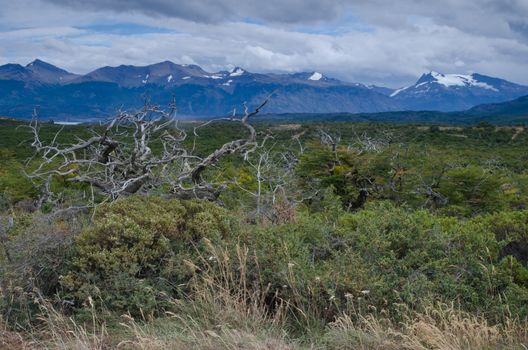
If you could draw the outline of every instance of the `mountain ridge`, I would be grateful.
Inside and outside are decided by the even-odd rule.
[[[510,82],[503,79],[491,77],[476,73],[468,75],[460,74],[444,74],[432,71],[424,74],[413,85],[396,90],[389,95],[395,100],[399,102],[410,110],[434,110],[447,112],[465,110],[480,104],[503,102],[528,94],[528,87]]]
[[[101,67],[83,75],[74,74],[41,60],[37,59],[27,65],[11,64],[0,66],[0,114],[28,116],[35,106],[39,105],[45,118],[67,117],[95,119],[112,115],[119,108],[137,108],[147,99],[162,105],[176,96],[180,114],[192,116],[210,116],[226,114],[246,102],[250,105],[256,105],[274,90],[276,94],[267,107],[268,113],[364,113],[406,110],[427,110],[448,111],[465,110],[480,104],[503,102],[528,94],[528,87],[504,80],[475,73],[470,75],[458,74],[444,74],[432,71],[421,76],[414,85],[395,90],[389,88],[341,81],[316,71],[292,73],[252,73],[241,67],[235,67],[229,71],[209,72],[196,65],[184,65],[166,61],[144,66],[125,65]]]

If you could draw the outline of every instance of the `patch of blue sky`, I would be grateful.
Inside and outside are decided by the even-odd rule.
[[[160,27],[156,27],[133,23],[116,23],[114,24],[95,24],[86,26],[78,27],[77,28],[85,30],[92,32],[104,34],[121,35],[125,36],[128,35],[154,34],[173,33],[177,33],[177,31],[170,29]]]
[[[250,17],[245,17],[241,19],[241,23],[242,22],[250,24],[261,25],[266,25],[267,22],[263,20],[258,19]]]
[[[425,27],[434,25],[434,22],[432,18],[426,16],[410,15],[406,17],[406,23],[410,25],[423,26]]]
[[[319,34],[324,35],[337,36],[352,32],[365,32],[367,33],[375,31],[375,27],[369,25],[358,17],[349,14],[341,16],[335,20],[318,24],[306,26],[300,26],[295,29],[299,31],[308,34]]]

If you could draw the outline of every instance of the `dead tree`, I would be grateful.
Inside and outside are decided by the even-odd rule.
[[[86,184],[104,194],[111,200],[142,191],[151,191],[162,186],[168,186],[174,197],[216,200],[225,184],[215,184],[204,178],[204,172],[227,155],[237,153],[246,155],[257,147],[257,133],[250,121],[269,101],[269,97],[251,113],[245,105],[244,116],[238,117],[234,114],[230,117],[211,120],[193,128],[194,146],[198,138],[197,129],[219,121],[241,124],[245,129],[248,136],[224,144],[213,152],[205,156],[194,155],[195,147],[190,148],[185,145],[189,133],[175,120],[176,106],[174,102],[170,105],[169,111],[165,111],[156,106],[147,105],[139,111],[133,112],[120,111],[108,124],[90,130],[92,136],[88,138],[77,138],[77,142],[66,146],[59,144],[58,138],[63,129],[60,129],[49,143],[43,143],[40,134],[40,127],[35,114],[29,126],[33,136],[32,147],[36,150],[33,159],[37,159],[39,164],[32,168],[28,165],[27,176],[36,182],[44,183],[43,199],[39,201],[40,206],[50,198],[49,183],[53,175],[61,177],[66,181]]]
[[[280,221],[277,217],[277,212],[279,208],[288,205],[294,206],[295,198],[300,195],[296,191],[294,175],[296,166],[298,159],[294,153],[288,150],[275,150],[276,143],[269,146],[265,145],[265,141],[272,136],[267,136],[264,140],[254,151],[248,154],[245,164],[248,170],[254,177],[254,182],[251,183],[252,187],[243,184],[236,178],[231,182],[240,190],[254,200],[255,208],[253,213],[255,218],[265,218],[272,222]]]
[[[333,168],[340,163],[339,157],[338,154],[338,146],[341,140],[341,136],[338,134],[332,134],[322,129],[318,129],[321,144],[325,145],[330,147],[334,156],[334,163],[332,167]]]
[[[354,136],[354,140],[353,144],[349,145],[348,148],[350,150],[352,149],[357,151],[359,155],[366,153],[380,153],[389,146],[392,142],[393,135],[390,131],[386,130],[381,130],[381,136],[375,138],[370,136],[365,132],[359,134],[353,129]]]
[[[435,209],[444,206],[448,204],[449,200],[446,196],[439,192],[441,182],[445,179],[445,175],[449,170],[457,167],[459,165],[452,163],[448,163],[446,164],[442,164],[439,168],[434,170],[432,174],[426,179],[420,172],[418,176],[419,182],[415,192],[417,194],[425,197],[424,207],[431,207]],[[422,165],[422,168],[425,168],[425,165]]]

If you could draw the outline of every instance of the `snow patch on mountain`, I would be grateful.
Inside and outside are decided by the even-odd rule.
[[[167,82],[170,83],[172,81],[173,77],[174,76],[170,75],[167,77]]]
[[[323,77],[323,75],[322,74],[318,72],[314,72],[308,79],[308,80],[317,81],[321,80]]]
[[[396,90],[389,95],[391,97],[393,97],[397,95],[401,92],[408,89],[413,86],[407,86],[409,87],[404,87]]]
[[[436,81],[439,84],[443,85],[447,87],[456,86],[472,86],[486,89],[495,91],[499,91],[496,88],[483,82],[478,81],[474,79],[473,75],[447,74],[443,74],[436,72],[432,71],[430,74]]]
[[[204,75],[203,77],[211,79],[215,79],[215,80],[219,79],[223,79],[223,76],[216,74],[212,74],[214,75]]]
[[[237,67],[230,71],[229,77],[235,77],[243,75],[245,72],[246,71],[241,68]]]
[[[389,96],[394,97],[398,95],[402,92],[408,90],[412,91],[414,93],[424,94],[433,86],[429,84],[437,84],[446,87],[446,88],[457,87],[480,88],[496,92],[500,92],[497,88],[484,82],[477,80],[474,75],[452,74],[444,74],[432,71],[429,73],[424,75],[416,84],[398,89],[391,93]]]

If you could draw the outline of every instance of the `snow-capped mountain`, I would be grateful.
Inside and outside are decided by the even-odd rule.
[[[192,84],[203,86],[217,86],[227,89],[238,84],[259,83],[274,84],[282,84],[301,83],[313,85],[326,85],[330,84],[339,85],[347,84],[336,79],[329,78],[318,72],[306,72],[291,74],[265,74],[251,73],[240,67],[235,67],[228,71],[208,72],[196,65],[181,65],[166,61],[146,66],[139,66],[123,65],[116,67],[102,67],[76,79],[72,83],[91,82],[110,82],[115,83],[122,87],[139,87],[150,84],[167,87]]]
[[[332,81],[337,82],[337,80],[335,79],[330,78],[319,72],[314,71],[312,72],[303,72],[287,75],[291,78],[305,81],[316,82],[328,82]]]
[[[74,75],[41,61],[35,61],[26,67],[15,65],[0,66],[0,114],[28,117],[36,105],[40,105],[40,115],[45,118],[97,118],[112,115],[119,107],[130,108],[140,107],[146,98],[160,105],[168,104],[174,95],[177,99],[179,114],[185,115],[211,116],[231,113],[234,108],[240,108],[245,101],[250,105],[257,105],[272,92],[276,95],[266,107],[268,113],[375,112],[394,110],[394,104],[388,96],[364,85],[348,83],[328,77],[319,72],[305,72],[290,74],[263,74],[250,72],[239,66],[227,71],[208,72],[196,65],[182,65],[167,61],[145,66],[122,65],[115,67],[103,67],[81,76]]]
[[[209,72],[196,65],[177,64],[167,61],[145,66],[122,65],[115,67],[102,67],[84,75],[77,75],[37,59],[26,66],[11,64],[0,66],[0,114],[24,117],[28,117],[35,106],[40,105],[41,116],[49,118],[72,117],[76,119],[105,117],[114,114],[118,108],[139,108],[146,98],[160,105],[168,104],[175,95],[180,115],[207,116],[228,114],[244,102],[254,105],[259,104],[271,91],[276,93],[265,109],[269,113],[362,113],[409,110],[432,110],[443,111],[464,110],[479,104],[507,101],[528,94],[528,87],[519,85],[500,79],[477,74],[466,75],[431,72],[423,75],[414,85],[395,90],[384,87],[345,82],[316,71],[286,74],[266,73],[253,73],[240,67],[218,72]]]
[[[211,75],[200,67],[195,65],[179,65],[169,61],[162,62],[147,66],[143,66],[121,65],[117,67],[112,67],[108,66],[97,69],[87,74],[76,79],[73,83],[92,82],[106,82],[115,83],[122,87],[128,88],[135,87],[139,87],[150,84],[154,84],[164,86],[184,83],[191,78],[199,78],[206,79]]]
[[[500,79],[478,74],[465,75],[461,74],[444,74],[432,71],[421,76],[419,80],[413,85],[395,90],[389,96],[406,108],[412,110],[430,110],[447,111],[464,110],[479,104],[507,101],[524,95],[528,95],[528,87],[516,84]]]

